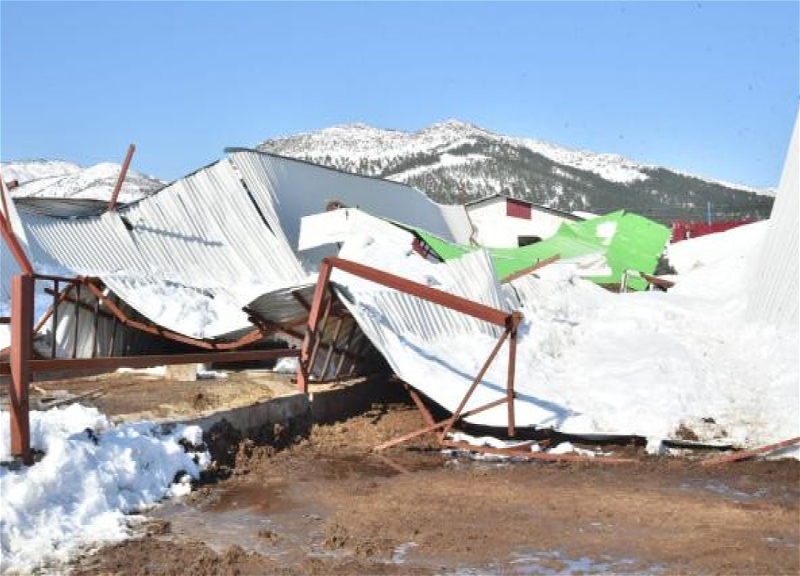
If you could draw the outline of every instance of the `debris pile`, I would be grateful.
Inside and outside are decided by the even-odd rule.
[[[550,429],[577,435],[633,435],[646,438],[652,450],[688,434],[697,442],[749,447],[795,437],[798,423],[797,275],[780,276],[783,267],[771,262],[797,262],[797,130],[773,219],[669,246],[666,253],[679,275],[655,276],[670,236],[669,229],[643,217],[621,211],[589,219],[565,219],[549,237],[514,248],[476,245],[477,230],[463,206],[437,205],[415,189],[399,183],[348,174],[296,160],[245,149],[228,149],[228,156],[136,202],[97,214],[31,207],[31,199],[17,204],[4,188],[4,218],[35,269],[38,291],[34,354],[57,362],[32,365],[54,367],[122,366],[144,356],[163,359],[172,354],[201,363],[199,351],[231,354],[228,359],[251,360],[280,341],[298,357],[298,385],[346,377],[386,365],[414,390],[454,415],[449,422],[434,427],[443,436],[457,420],[494,428]],[[3,301],[10,300],[12,278],[18,272],[12,252],[4,242],[0,278]],[[363,275],[331,265],[332,258],[362,265]],[[795,309],[779,312],[794,295]],[[794,314],[794,324],[774,320]],[[10,373],[10,362],[0,363],[3,373]]]

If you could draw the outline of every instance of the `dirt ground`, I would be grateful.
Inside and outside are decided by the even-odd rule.
[[[288,375],[254,371],[225,372],[225,377],[187,381],[170,380],[140,372],[120,372],[90,377],[34,382],[31,389],[32,408],[37,409],[37,403],[61,402],[77,397],[81,404],[94,406],[113,419],[129,421],[172,418],[193,417],[217,410],[230,409],[248,405],[294,390]]]
[[[371,412],[331,426],[314,426],[310,438],[281,450],[251,441],[240,443],[232,468],[183,499],[154,508],[135,538],[81,558],[71,567],[76,574],[533,574],[589,573],[718,574],[797,574],[800,570],[799,466],[797,461],[741,462],[707,468],[687,459],[649,457],[626,448],[638,461],[613,467],[590,463],[559,463],[478,461],[442,453],[425,441],[388,450],[383,458],[370,453],[372,445],[423,425],[420,414],[406,406],[376,406]]]

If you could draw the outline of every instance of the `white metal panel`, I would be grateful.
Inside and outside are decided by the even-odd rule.
[[[408,225],[422,228],[447,240],[453,241],[467,229],[466,214],[458,226],[452,225],[458,218],[457,213],[451,212],[446,220],[441,206],[433,202],[420,191],[401,183],[350,174],[300,161],[253,151],[236,151],[231,153],[231,159],[241,172],[247,186],[253,193],[260,205],[267,205],[272,202],[281,226],[291,246],[295,248],[298,244],[301,217],[324,211],[329,202],[338,201],[349,207],[357,207],[373,215],[398,221]]]
[[[798,311],[800,296],[798,289],[799,266],[800,256],[798,252],[798,215],[800,208],[798,201],[799,190],[798,179],[800,151],[799,146],[800,115],[797,117],[780,184],[770,217],[769,226],[762,248],[756,261],[752,263],[753,272],[750,279],[748,313],[752,318],[770,323],[792,325],[797,329],[799,316]]]

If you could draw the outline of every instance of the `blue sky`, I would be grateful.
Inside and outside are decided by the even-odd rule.
[[[570,3],[159,3],[0,2],[0,154],[3,160],[57,157],[87,164],[105,160],[121,161],[129,141],[137,144],[134,169],[173,179],[221,156],[224,146],[251,146],[266,138],[360,120],[380,127],[415,130],[442,119],[459,118],[503,133],[540,138],[565,145],[621,154],[640,160],[752,185],[767,186],[777,184],[800,98],[799,73],[798,2]]]

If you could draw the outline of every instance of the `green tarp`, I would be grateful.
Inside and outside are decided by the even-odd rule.
[[[540,242],[520,248],[487,248],[492,260],[498,278],[503,279],[514,273],[529,267],[541,260],[557,255],[563,260],[593,254],[604,254],[610,274],[587,278],[599,284],[619,284],[625,271],[635,271],[652,274],[670,236],[670,230],[664,226],[641,216],[623,211],[619,211],[585,221],[562,224],[554,236]],[[422,230],[414,229],[415,233],[443,260],[455,258],[480,247],[449,243]],[[645,289],[647,283],[639,278],[633,277],[628,280],[628,287],[637,290]]]

